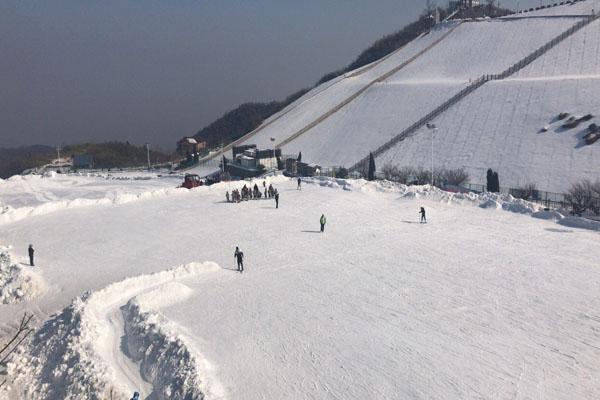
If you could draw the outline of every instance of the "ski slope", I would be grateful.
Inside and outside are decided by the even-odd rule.
[[[445,23],[437,26],[428,34],[420,37],[385,59],[320,86],[266,122],[264,126],[238,143],[255,143],[260,147],[281,147],[284,154],[302,153],[304,161],[326,167],[337,166],[349,167],[392,139],[482,75],[499,74],[584,18],[600,2],[589,0],[501,18]],[[485,169],[496,168],[502,177],[503,186],[515,187],[533,182],[542,190],[564,192],[577,180],[585,178],[596,179],[599,167],[597,146],[582,148],[580,131],[556,135],[537,135],[540,129],[553,124],[552,117],[564,111],[577,115],[594,114],[597,104],[593,95],[600,68],[600,21],[596,20],[561,43],[514,75],[501,82],[488,83],[447,110],[433,122],[440,128],[434,144],[436,165],[451,168],[465,167],[470,173],[472,183],[485,183]],[[431,139],[426,129],[421,129],[407,143],[401,142],[378,157],[377,163],[431,168]]]
[[[194,189],[181,196],[143,197],[134,203],[115,203],[61,210],[1,225],[0,244],[11,245],[15,261],[24,259],[28,242],[37,246],[37,271],[49,288],[36,299],[0,307],[3,329],[24,310],[35,311],[41,328],[9,365],[13,399],[90,398],[129,398],[134,387],[149,399],[177,398],[240,399],[434,398],[439,399],[492,398],[586,399],[599,397],[600,331],[598,287],[600,283],[598,232],[561,226],[550,220],[529,217],[540,207],[507,196],[448,194],[435,189],[359,181],[307,180],[299,191],[295,181],[277,176],[268,179],[281,193],[279,210],[269,199],[232,204],[224,202],[224,192],[243,185],[232,182]],[[245,254],[246,273],[235,273],[233,250],[237,244]],[[419,225],[417,211],[422,205],[427,209],[429,223]],[[325,234],[318,233],[318,218],[323,212],[328,218]],[[146,180],[150,192],[156,185]],[[37,186],[35,190],[58,192]],[[0,200],[6,194],[0,185]],[[549,213],[541,218],[559,218]]]
[[[357,71],[353,71],[331,82],[327,82],[314,89],[265,122],[257,132],[240,142],[256,144],[261,148],[269,148],[282,142],[299,130],[312,122],[367,86],[373,81],[409,61],[421,52],[428,51],[430,46],[435,46],[439,40],[443,40],[445,36],[451,34],[457,23],[451,22],[440,25],[427,34],[419,37],[384,60],[374,65],[364,67]]]
[[[563,130],[557,117],[560,112],[569,112],[575,115],[582,116],[600,109],[600,100],[596,94],[600,88],[600,79],[571,77],[555,80],[519,79],[490,82],[433,121],[438,129],[433,136],[434,160],[435,168],[456,168],[463,167],[469,172],[472,182],[485,183],[486,170],[490,168],[499,171],[501,186],[520,187],[533,182],[541,189],[556,192],[564,192],[579,179],[597,180],[600,163],[600,146],[586,146],[583,137],[590,123],[600,123],[598,116],[574,129]],[[389,163],[401,166],[420,166],[430,169],[432,140],[431,132],[424,128],[411,137],[401,142],[377,158],[378,165]],[[549,127],[547,132],[540,132],[545,127]]]
[[[534,62],[508,79],[535,78],[542,78],[567,79],[571,77],[600,77],[600,20],[596,20],[571,36]]]

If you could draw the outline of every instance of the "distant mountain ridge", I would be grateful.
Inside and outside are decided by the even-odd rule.
[[[94,156],[94,167],[99,168],[120,168],[142,166],[147,163],[147,154],[144,146],[136,146],[129,143],[112,141],[101,143],[89,143],[65,146],[61,151],[61,156],[68,157],[75,155],[88,154]],[[57,158],[57,152],[55,148],[43,145],[34,145],[15,148],[0,148],[0,178],[4,179],[28,169],[42,166]],[[151,163],[163,163],[170,160],[170,155],[150,150]]]

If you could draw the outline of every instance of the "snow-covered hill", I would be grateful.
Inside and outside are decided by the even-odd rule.
[[[491,20],[461,21],[442,23],[385,59],[319,86],[265,122],[263,126],[237,143],[255,143],[260,147],[280,146],[285,154],[303,153],[303,160],[325,166],[351,166],[387,142],[483,75],[498,74],[544,45],[580,21],[588,19],[594,10],[600,11],[600,0],[587,0]],[[555,114],[565,111],[575,115],[598,114],[594,92],[600,77],[600,21],[595,21],[566,39],[513,76],[486,84],[449,108],[433,121],[437,125],[435,163],[439,166],[468,168],[473,183],[485,183],[484,171],[491,167],[499,171],[503,186],[515,187],[532,181],[542,190],[565,192],[574,181],[585,178],[597,179],[600,168],[600,144],[580,146],[581,132],[536,136],[539,130],[550,123]],[[380,168],[386,161],[401,166],[431,166],[431,152],[422,150],[432,145],[427,129],[421,129],[409,141],[401,142],[377,159]],[[533,78],[544,82],[523,81]]]
[[[535,213],[540,207],[508,196],[445,193],[437,189],[358,181],[308,179],[298,191],[295,182],[279,176],[267,178],[281,193],[279,210],[271,199],[225,204],[224,193],[243,183],[223,183],[169,196],[140,196],[136,202],[102,202],[40,214],[1,224],[0,244],[11,245],[12,264],[25,261],[27,244],[35,244],[36,268],[24,267],[44,279],[46,290],[25,301],[0,306],[0,332],[9,332],[10,323],[26,310],[36,313],[39,329],[8,366],[12,399],[129,398],[133,390],[140,390],[144,399],[233,399],[435,398],[439,399],[498,398],[590,399],[600,396],[596,373],[600,367],[600,331],[598,287],[600,283],[598,232],[571,228],[552,221],[562,217],[555,213]],[[68,183],[80,192],[87,185],[96,198],[104,185],[107,199],[122,181],[73,176],[71,180],[31,180],[28,190],[43,195],[62,193]],[[235,272],[233,251],[236,245],[245,252],[245,273]],[[136,181],[153,193],[161,180]],[[419,224],[417,210],[426,207],[428,224]],[[318,233],[320,214],[328,216],[325,234]],[[11,193],[0,185],[0,201]]]

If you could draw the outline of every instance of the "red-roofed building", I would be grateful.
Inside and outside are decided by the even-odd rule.
[[[202,150],[206,149],[207,145],[207,141],[199,141],[192,137],[185,137],[177,142],[177,152],[182,155],[192,154],[201,152]]]

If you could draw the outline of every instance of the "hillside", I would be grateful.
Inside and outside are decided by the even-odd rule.
[[[438,128],[434,140],[434,163],[436,167],[466,167],[473,183],[485,183],[485,172],[489,167],[499,171],[503,186],[517,187],[531,182],[543,190],[565,192],[574,181],[585,178],[596,179],[600,161],[600,145],[582,146],[582,137],[587,124],[571,134],[560,134],[553,118],[563,111],[578,116],[598,113],[596,97],[592,94],[600,75],[598,21],[589,24],[592,10],[600,10],[600,0],[587,0],[493,19],[459,20],[439,24],[389,55],[375,62],[344,74],[318,86],[267,120],[257,129],[235,143],[254,143],[261,147],[279,146],[285,154],[303,153],[303,160],[324,166],[352,166],[375,150],[378,164],[431,168],[431,136],[424,127],[426,122],[433,122]],[[443,108],[438,108],[458,94],[462,96]],[[540,135],[540,130],[546,126],[554,132]],[[422,119],[434,110],[435,115],[426,121]],[[517,63],[527,59],[525,69]]]
[[[308,89],[302,89],[281,101],[274,101],[267,103],[259,103],[255,102],[243,104],[225,114],[209,125],[203,128],[195,135],[198,139],[207,141],[210,147],[217,147],[223,144],[228,144],[259,127],[262,122],[280,111],[309,91]],[[432,16],[433,10],[425,10],[418,19],[399,30],[378,40],[369,47],[359,54],[357,58],[347,66],[338,70],[324,75],[317,83],[315,87],[335,79],[339,76],[377,61],[387,56],[429,30],[433,24]],[[496,15],[505,15],[510,11],[491,6],[476,7],[469,12],[464,12],[469,16]],[[442,19],[449,13],[442,8],[438,8]]]

